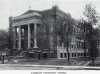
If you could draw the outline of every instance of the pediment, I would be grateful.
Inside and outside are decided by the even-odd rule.
[[[29,10],[27,11],[21,15],[25,15],[32,14],[38,16],[42,15],[40,13],[40,11],[33,10]]]
[[[20,19],[26,18],[30,17],[35,16],[41,17],[41,15],[39,11],[31,10],[29,10],[24,13],[14,18],[15,20]]]

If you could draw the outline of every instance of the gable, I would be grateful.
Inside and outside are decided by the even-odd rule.
[[[18,16],[14,17],[14,21],[15,20],[23,19],[36,16],[37,17],[41,17],[41,15],[39,11],[29,10],[24,13]]]

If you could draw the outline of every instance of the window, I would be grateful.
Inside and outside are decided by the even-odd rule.
[[[81,53],[81,56],[83,56],[83,53]]]
[[[67,55],[68,54],[64,53],[64,57],[67,57]]]
[[[74,53],[74,57],[76,57],[76,53]]]
[[[99,48],[99,41],[96,41],[96,47]]]
[[[86,52],[86,56],[89,56],[88,52],[87,54]]]
[[[60,57],[63,58],[63,53],[60,53]]]
[[[84,53],[84,56],[86,56],[86,53]]]
[[[74,57],[74,53],[72,53],[72,57]]]
[[[80,53],[78,53],[78,56],[80,56]]]
[[[76,57],[76,53],[72,53],[72,57]]]

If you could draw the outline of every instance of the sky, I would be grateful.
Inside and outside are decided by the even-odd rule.
[[[60,9],[66,13],[70,13],[73,18],[77,19],[81,19],[83,17],[83,13],[85,5],[85,4],[90,3],[92,3],[94,7],[96,7],[97,12],[100,13],[100,0],[0,0],[0,29],[2,29],[7,30],[9,27],[9,18],[10,16],[14,17],[20,15],[30,9],[35,10],[43,10],[52,8],[52,6],[57,5],[59,8]]]

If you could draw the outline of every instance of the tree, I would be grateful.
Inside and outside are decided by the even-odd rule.
[[[3,49],[8,48],[9,44],[8,37],[9,39],[9,33],[3,30],[0,30],[0,50],[5,50]]]
[[[98,21],[97,11],[96,11],[95,7],[92,7],[94,6],[90,3],[91,4],[86,4],[85,9],[85,11],[83,13],[86,17],[89,23],[91,23],[92,26],[96,25],[96,24]]]
[[[85,24],[87,29],[88,30],[90,30],[88,31],[90,32],[86,31],[87,33],[86,37],[87,35],[87,39],[86,39],[88,42],[90,46],[89,50],[90,54],[90,57],[92,61],[92,64],[94,64],[95,58],[96,60],[98,50],[96,44],[98,36],[99,38],[98,34],[100,33],[97,33],[97,30],[95,30],[94,26],[97,25],[98,21],[97,11],[96,10],[92,5],[93,4],[86,4],[84,14],[86,17],[88,21],[87,24],[85,22],[84,26]],[[90,26],[87,27],[88,24]]]

